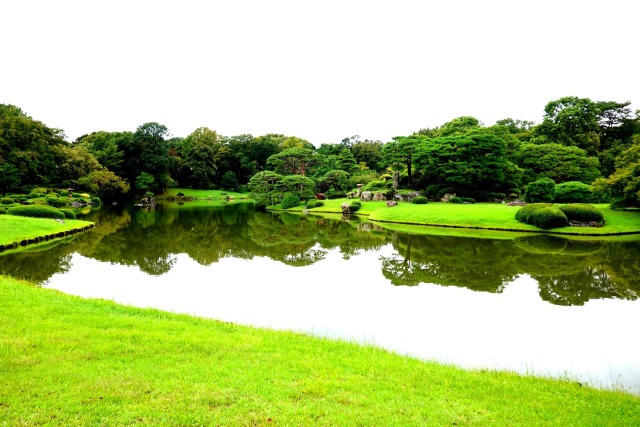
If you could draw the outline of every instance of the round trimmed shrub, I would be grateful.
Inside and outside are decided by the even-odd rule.
[[[56,197],[47,197],[46,200],[47,204],[51,206],[58,207],[64,206],[65,205],[65,201],[60,199]]]
[[[182,192],[179,192],[175,195],[178,197],[183,197],[186,195]]]
[[[306,208],[311,209],[316,207],[317,205],[317,204],[316,200],[308,200],[306,204]]]
[[[534,203],[522,207],[517,211],[515,215],[515,219],[520,222],[528,224],[532,224],[529,221],[529,217],[537,210],[542,208],[554,206],[549,203]]]
[[[573,204],[562,205],[558,208],[565,214],[569,221],[573,220],[581,222],[601,222],[604,218],[603,214],[599,210],[594,207],[590,205],[577,203]]]
[[[7,214],[19,216],[31,217],[46,218],[63,219],[65,218],[65,214],[59,210],[53,207],[45,205],[24,205],[10,208],[7,210]]]
[[[354,201],[350,203],[349,208],[351,213],[354,213],[361,209],[361,203],[358,202],[360,201]]]
[[[413,204],[426,204],[428,203],[428,199],[424,196],[417,196],[413,198],[411,202]]]
[[[282,209],[289,209],[297,206],[300,204],[300,200],[298,196],[294,194],[287,194],[282,200],[281,205]]]
[[[463,199],[461,197],[457,197],[457,196],[455,197],[451,197],[453,198],[449,199],[449,203],[460,204],[464,203],[463,202]]]
[[[524,198],[527,203],[552,202],[555,197],[555,190],[556,186],[554,181],[549,178],[542,178],[528,184],[526,187]]]
[[[556,185],[555,190],[555,202],[560,203],[580,203],[591,202],[592,200],[591,186],[587,184],[577,181],[568,181]]]
[[[14,203],[14,199],[7,197],[3,198],[0,201],[1,204],[12,204]]]
[[[320,200],[316,200],[315,202],[315,206],[317,207],[321,207],[324,206],[324,202]]]
[[[100,205],[101,203],[101,201],[99,197],[91,197],[90,202],[91,200],[91,204],[96,205]]]
[[[59,211],[63,213],[66,219],[76,219],[76,213],[69,209],[59,209]]]
[[[476,202],[477,201],[473,198],[467,197],[463,197],[462,200],[464,203],[475,204]]]
[[[568,220],[565,214],[561,210],[556,207],[544,207],[536,210],[531,214],[528,220],[530,224],[543,229],[548,229],[568,226]]]

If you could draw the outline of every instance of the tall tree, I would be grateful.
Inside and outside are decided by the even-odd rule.
[[[318,162],[318,157],[314,151],[306,148],[290,148],[270,157],[267,161],[267,166],[274,168],[275,172],[280,172],[286,175],[291,175],[296,174],[304,176],[309,172],[309,168],[313,167]]]

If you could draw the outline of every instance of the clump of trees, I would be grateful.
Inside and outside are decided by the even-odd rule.
[[[532,201],[587,202],[611,201],[614,207],[638,207],[640,198],[640,114],[631,110],[629,102],[593,101],[587,98],[565,97],[546,104],[541,124],[508,118],[489,126],[470,116],[458,117],[438,127],[419,130],[409,135],[398,136],[385,143],[353,135],[335,144],[323,143],[317,148],[305,139],[281,134],[224,136],[203,126],[185,137],[173,137],[164,125],[154,122],[142,124],[134,131],[111,132],[97,131],[68,142],[61,130],[48,127],[12,105],[0,105],[0,187],[4,193],[16,188],[43,185],[64,188],[68,186],[97,194],[106,200],[121,198],[131,193],[160,192],[171,186],[249,191],[260,204],[280,203],[287,194],[294,194],[302,201],[320,192],[329,197],[343,197],[359,184],[367,190],[387,192],[414,190],[431,199],[440,199],[446,194],[482,201],[523,197]]]

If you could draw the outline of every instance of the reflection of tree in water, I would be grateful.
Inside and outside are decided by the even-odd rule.
[[[483,239],[470,239],[462,237],[394,234],[393,245],[399,254],[389,257],[381,257],[383,274],[395,285],[417,285],[421,283],[433,283],[445,286],[458,286],[485,292],[501,292],[508,282],[512,281],[517,273],[507,260],[513,256],[513,245],[511,241],[506,241]]]
[[[82,218],[98,223],[93,230],[66,239],[32,247],[30,251],[0,256],[0,272],[42,283],[55,273],[67,271],[73,252],[105,262],[136,266],[147,273],[157,275],[164,274],[173,267],[177,254],[185,253],[201,265],[209,265],[227,257],[250,259],[256,256],[265,257],[294,266],[310,265],[324,259],[330,250],[338,249],[345,260],[366,250],[378,250],[391,242],[397,254],[381,257],[382,274],[394,284],[410,286],[425,283],[462,287],[485,292],[499,292],[519,274],[529,274],[539,282],[540,295],[544,300],[560,305],[580,305],[592,299],[603,298],[637,299],[640,295],[640,241],[581,241],[546,235],[529,236],[512,240],[498,240],[426,235],[416,236],[389,231],[369,222],[355,219],[344,221],[311,215],[256,212],[248,204],[213,208],[165,208],[161,206],[151,211],[105,208],[93,212]]]
[[[388,257],[381,257],[383,274],[395,285],[416,285],[422,283],[433,283],[446,286],[459,286],[489,292],[501,292],[505,285],[520,274],[528,273],[539,282],[540,297],[553,304],[564,305],[581,305],[590,300],[604,298],[637,299],[640,295],[640,241],[628,242],[577,241],[555,236],[542,235],[530,236],[513,241],[503,240],[470,239],[456,237],[399,235],[393,239],[393,245],[399,254]]]

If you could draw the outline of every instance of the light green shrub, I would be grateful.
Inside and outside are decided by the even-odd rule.
[[[63,219],[65,218],[65,214],[59,210],[51,206],[43,205],[30,205],[26,206],[18,206],[7,209],[7,214],[19,216],[46,218]]]

